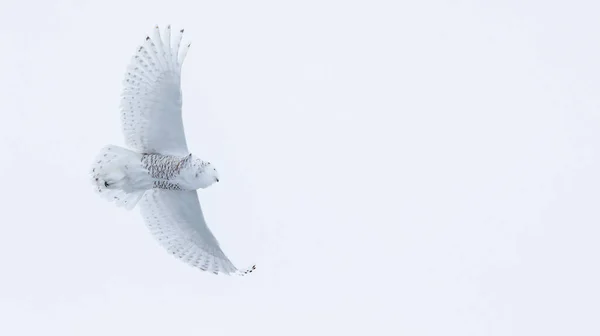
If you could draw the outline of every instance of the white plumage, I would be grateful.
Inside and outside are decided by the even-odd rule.
[[[126,144],[130,149],[112,145],[107,146],[100,151],[92,167],[92,181],[101,196],[127,209],[132,209],[139,204],[142,215],[151,233],[168,252],[190,265],[208,272],[244,275],[253,271],[255,266],[239,271],[221,250],[218,242],[207,226],[198,200],[197,189],[206,188],[219,180],[217,171],[212,164],[190,154],[187,147],[182,118],[181,67],[190,45],[181,46],[183,30],[178,31],[173,39],[170,25],[166,28],[162,37],[157,25],[152,37],[147,37],[143,45],[138,48],[127,69],[121,101],[121,119]]]
[[[188,153],[182,119],[181,67],[191,44],[187,44],[180,48],[184,30],[180,30],[174,40],[174,46],[170,46],[171,29],[168,25],[162,41],[158,26],[154,29],[154,38],[147,37],[144,44],[140,46],[130,62],[123,82],[124,86],[121,99],[121,115],[126,144],[133,149],[142,152],[183,155]]]

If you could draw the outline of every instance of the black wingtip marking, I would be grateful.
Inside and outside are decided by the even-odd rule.
[[[256,269],[256,265],[254,265],[249,269],[247,269],[244,273],[244,275],[247,274],[251,273]]]

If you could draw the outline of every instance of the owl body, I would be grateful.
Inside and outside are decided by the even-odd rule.
[[[205,161],[190,154],[186,156],[182,157],[172,155],[154,154],[143,154],[141,161],[142,165],[153,179],[153,188],[172,190],[195,190],[208,187],[214,183],[219,181],[217,172],[210,162]]]
[[[201,188],[206,188],[219,180],[216,169],[208,162],[196,157],[191,154],[184,156],[139,153],[119,146],[109,145],[101,150],[92,168],[92,178],[98,193],[120,206],[130,209],[136,205],[145,191],[155,189],[186,191],[194,191]]]

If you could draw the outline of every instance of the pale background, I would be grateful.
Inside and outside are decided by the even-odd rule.
[[[505,335],[599,335],[600,147],[600,4],[596,1],[86,1],[3,1],[0,6],[0,141],[1,206],[0,263],[0,335]],[[137,210],[127,212],[97,197],[88,179],[88,169],[98,150],[107,143],[123,145],[117,103],[125,68],[134,51],[155,24],[186,28],[186,41],[194,42],[183,67],[184,119],[191,151],[217,164],[223,181],[200,194],[209,225],[236,266],[258,265],[257,272],[246,278],[216,276],[198,271],[169,256],[149,235]]]

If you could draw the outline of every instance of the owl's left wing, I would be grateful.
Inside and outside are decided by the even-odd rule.
[[[161,37],[158,25],[156,26],[152,37],[147,37],[143,45],[139,47],[130,62],[124,79],[120,105],[122,126],[126,144],[130,147],[142,153],[156,153],[178,155],[184,156],[188,153],[182,118],[181,67],[190,45],[181,46],[183,30],[179,31],[172,41],[171,36],[171,26],[167,27]]]
[[[240,271],[234,266],[221,249],[218,242],[207,226],[204,218],[196,191],[185,191],[154,189],[147,191],[140,202],[140,209],[148,228],[161,245],[171,254],[190,265],[215,274],[219,273],[244,275],[253,271],[255,266]]]

